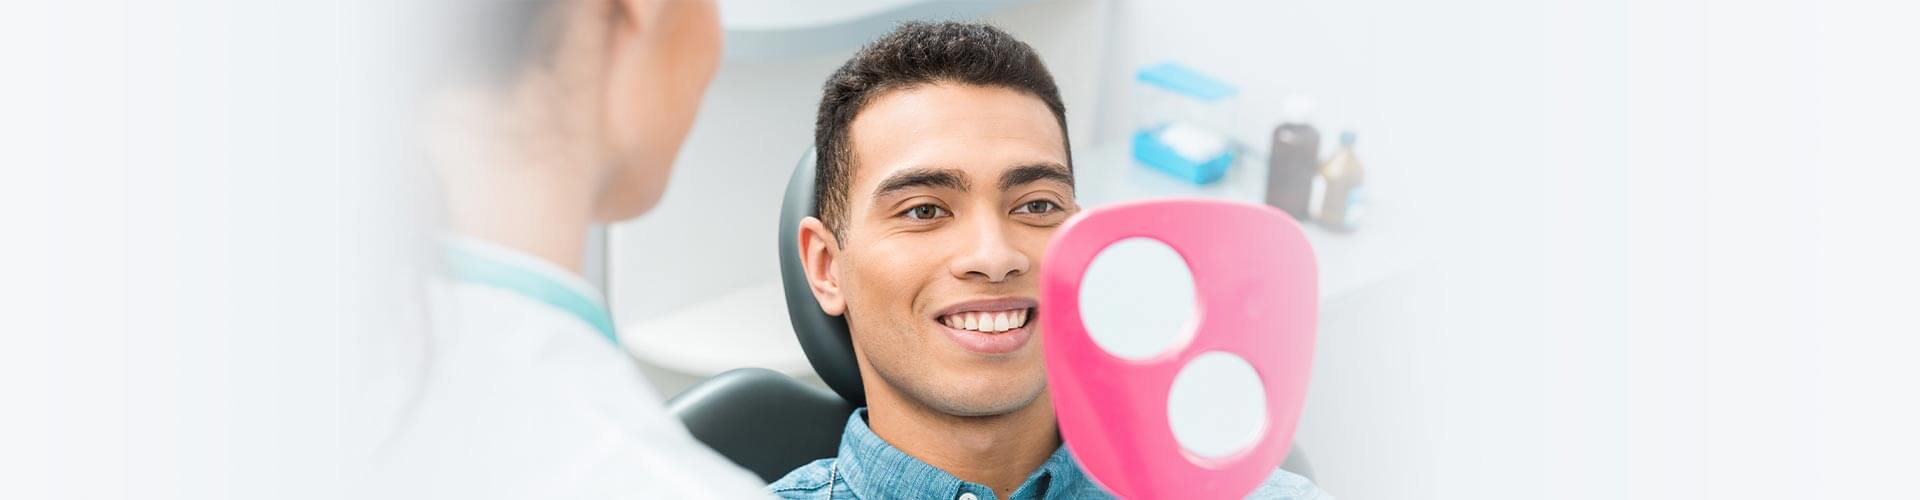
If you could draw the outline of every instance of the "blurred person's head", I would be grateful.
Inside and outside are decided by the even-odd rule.
[[[804,220],[798,237],[812,291],[826,313],[847,318],[872,415],[914,410],[959,418],[996,417],[1037,407],[1051,421],[1037,326],[1038,263],[1051,234],[1076,210],[1064,108],[1053,78],[1031,47],[993,26],[958,23],[907,23],[862,49],[827,79],[815,130],[817,217]]]
[[[673,161],[690,128],[705,89],[718,64],[721,42],[715,5],[703,0],[480,0],[461,4],[472,17],[447,51],[449,72],[428,99],[436,160],[457,225],[461,210],[498,202],[505,197],[544,196],[568,199],[594,221],[614,221],[640,215],[660,200]]]

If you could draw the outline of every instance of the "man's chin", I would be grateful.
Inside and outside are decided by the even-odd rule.
[[[933,404],[929,405],[942,414],[954,417],[967,418],[990,418],[999,417],[1015,413],[1027,406],[1023,404],[1003,405],[960,403],[950,403],[948,404]]]
[[[1014,392],[972,391],[959,391],[951,397],[942,397],[938,395],[921,399],[925,404],[941,413],[957,417],[980,418],[1003,416],[1024,410],[1040,399],[1045,392],[1045,385],[1043,380],[1035,389]]]
[[[918,359],[905,365],[890,363],[873,363],[874,375],[907,403],[921,406],[941,414],[958,417],[992,417],[1020,412],[1044,396],[1047,386],[1038,349],[1022,350],[1005,358],[985,359],[955,348],[953,352],[929,351],[920,356],[897,358],[893,360]]]

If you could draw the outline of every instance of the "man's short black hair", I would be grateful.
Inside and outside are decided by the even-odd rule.
[[[1031,46],[988,24],[951,22],[908,22],[864,47],[827,79],[817,115],[814,143],[817,155],[814,199],[818,217],[843,243],[853,167],[849,127],[864,106],[885,92],[934,83],[952,83],[1005,88],[1029,94],[1043,101],[1057,119],[1071,166],[1064,106],[1053,78]]]

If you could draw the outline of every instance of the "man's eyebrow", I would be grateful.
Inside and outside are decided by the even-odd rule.
[[[1006,191],[1025,184],[1046,180],[1057,181],[1070,187],[1074,187],[1074,179],[1070,170],[1065,166],[1055,163],[1038,163],[1019,166],[1009,170],[1001,176],[999,183],[1000,190]]]
[[[965,191],[970,188],[964,174],[956,169],[921,167],[902,170],[894,173],[882,181],[876,189],[873,196],[878,199],[899,191],[920,187],[939,187]]]

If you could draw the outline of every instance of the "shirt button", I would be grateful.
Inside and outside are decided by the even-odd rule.
[[[959,495],[957,500],[978,500],[977,496],[973,493],[969,492],[964,492]]]

